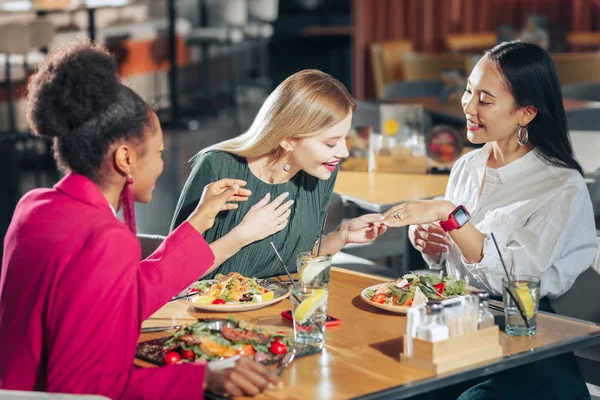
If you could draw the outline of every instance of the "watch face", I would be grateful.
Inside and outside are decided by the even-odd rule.
[[[454,214],[453,214],[456,220],[461,227],[465,225],[470,219],[470,215],[468,214],[464,208],[461,207],[456,210]]]

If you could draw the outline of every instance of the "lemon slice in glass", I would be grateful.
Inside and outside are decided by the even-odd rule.
[[[311,282],[322,272],[327,268],[330,267],[330,263],[326,261],[308,260],[304,260],[298,276],[300,283],[307,284]]]
[[[534,304],[530,288],[525,282],[516,282],[516,288],[514,288],[514,293],[522,308],[525,315],[528,320],[533,318],[534,314]]]
[[[307,319],[311,317],[319,307],[323,306],[327,301],[327,292],[323,289],[317,289],[311,296],[306,298],[299,304],[294,313],[294,317],[296,321],[296,323],[301,325],[307,321]]]

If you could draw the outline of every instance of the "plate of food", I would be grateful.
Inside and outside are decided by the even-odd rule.
[[[148,341],[138,344],[137,357],[158,365],[191,363],[203,360],[211,362],[232,358],[238,356],[248,356],[253,358],[258,362],[266,364],[278,363],[288,351],[292,351],[293,343],[284,333],[271,333],[262,327],[243,321],[236,322],[232,317],[227,319],[200,319],[195,323],[181,328],[171,336]]]
[[[405,314],[411,306],[425,303],[431,300],[440,300],[456,296],[467,294],[469,288],[464,280],[459,280],[451,275],[441,278],[437,275],[431,274],[420,276],[412,273],[408,273],[393,281],[375,285],[365,288],[361,293],[360,297],[364,302],[378,308],[396,313]]]
[[[188,290],[186,300],[195,308],[202,311],[225,312],[247,311],[262,308],[277,303],[290,295],[290,288],[282,283],[271,280],[262,280],[255,278],[247,278],[235,272],[224,275],[219,274],[212,280],[203,280],[195,282]]]

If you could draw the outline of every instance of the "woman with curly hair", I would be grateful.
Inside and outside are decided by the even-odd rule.
[[[134,369],[133,364],[141,323],[190,283],[210,269],[217,254],[234,252],[229,235],[209,246],[201,235],[212,226],[219,210],[233,209],[250,194],[242,180],[224,179],[208,184],[194,211],[149,258],[140,262],[141,248],[135,234],[133,201],[149,203],[157,179],[162,171],[163,135],[157,116],[141,98],[117,79],[115,60],[103,50],[86,43],[75,42],[49,55],[29,84],[26,115],[34,134],[53,138],[55,158],[67,175],[51,189],[36,189],[26,194],[18,204],[4,242],[4,256],[0,280],[0,389],[75,393],[101,394],[114,399],[166,399],[201,398],[204,388],[228,396],[255,395],[280,381],[267,368],[246,358],[240,359],[235,367],[224,371],[213,371],[202,363],[190,363],[150,369]],[[122,207],[126,226],[115,217]]]

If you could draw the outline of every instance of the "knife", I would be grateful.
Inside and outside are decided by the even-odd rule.
[[[292,350],[285,354],[283,358],[280,362],[278,367],[275,373],[277,376],[281,376],[282,373],[285,368],[292,362],[295,357],[296,351],[293,347]]]

